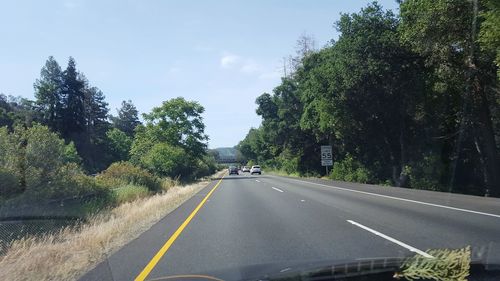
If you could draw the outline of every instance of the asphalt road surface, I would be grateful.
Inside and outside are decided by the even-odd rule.
[[[81,280],[149,280],[173,275],[202,274],[233,280],[259,276],[259,274],[288,270],[294,266],[387,257],[402,257],[414,254],[427,255],[426,250],[436,248],[457,248],[471,246],[490,260],[498,259],[500,251],[500,199],[469,196],[454,194],[357,184],[314,179],[299,179],[267,175],[255,176],[239,174],[214,181],[192,198],[140,236],[122,248],[84,276]]]

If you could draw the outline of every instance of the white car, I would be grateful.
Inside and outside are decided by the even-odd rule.
[[[247,166],[243,166],[241,170],[243,172],[250,172],[250,170]]]
[[[256,165],[255,165],[253,166],[252,166],[250,170],[250,174],[257,174],[261,175],[261,170],[260,166]]]

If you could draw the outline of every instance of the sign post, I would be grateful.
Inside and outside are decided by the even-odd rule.
[[[328,175],[328,166],[333,166],[332,151],[332,147],[329,145],[324,145],[322,146],[321,147],[321,165],[324,166],[325,166],[326,172],[327,177]]]

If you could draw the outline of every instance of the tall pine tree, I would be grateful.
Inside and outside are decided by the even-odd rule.
[[[84,89],[85,83],[81,78],[76,68],[76,64],[74,59],[70,56],[67,67],[63,74],[62,98],[64,105],[64,122],[62,134],[66,139],[73,139],[78,149],[78,143],[81,143],[81,138],[85,128],[85,111],[84,107],[85,93]]]
[[[105,100],[105,97],[101,90],[96,87],[90,87],[86,81],[85,94],[85,100],[84,104],[85,112],[85,145],[86,149],[82,152],[87,155],[87,162],[89,170],[96,171],[106,168],[109,163],[109,153],[107,143],[106,133],[110,126],[108,120],[108,104]]]
[[[128,136],[133,137],[135,127],[141,124],[138,117],[138,112],[131,100],[126,101],[122,101],[121,108],[117,110],[118,112],[118,116],[112,116],[111,119],[114,127],[126,133]]]
[[[63,128],[63,102],[62,98],[63,80],[63,73],[59,65],[52,55],[50,56],[41,70],[39,80],[38,78],[34,84],[37,110],[41,113],[42,122],[54,131],[61,131]]]

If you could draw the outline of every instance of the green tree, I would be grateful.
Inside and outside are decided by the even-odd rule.
[[[105,135],[105,132],[109,129],[110,125],[108,121],[108,104],[105,99],[103,92],[96,87],[85,87],[85,98],[84,102],[85,116],[85,125],[87,134],[91,136],[91,138],[96,138]]]
[[[357,160],[373,169],[379,178],[390,178],[397,186],[406,186],[408,178],[403,172],[403,167],[409,163],[414,139],[414,132],[418,129],[415,118],[415,109],[423,90],[423,82],[419,73],[421,66],[413,53],[400,44],[397,29],[399,19],[390,11],[385,12],[378,4],[370,4],[359,13],[342,15],[336,26],[341,35],[333,45],[306,59],[299,87],[302,93],[302,100],[305,106],[301,122],[301,128],[314,131],[318,139],[327,136],[328,142],[335,146],[337,156],[350,154]]]
[[[177,98],[163,102],[162,106],[156,107],[148,114],[144,114],[145,125],[138,126],[131,149],[131,161],[135,164],[141,166],[164,176],[188,178],[195,176],[197,168],[197,164],[206,154],[206,142],[208,138],[204,132],[204,125],[201,115],[205,109],[198,102],[187,101],[183,98]]]
[[[22,152],[25,169],[26,186],[30,189],[46,186],[55,173],[64,163],[66,159],[66,146],[63,140],[56,134],[50,131],[48,127],[37,125],[25,130],[18,128],[16,130],[20,130],[19,135],[22,136],[21,142],[25,143],[25,145]]]
[[[13,194],[18,193],[22,191],[22,187],[20,185],[20,174],[18,173],[16,168],[19,167],[16,155],[16,140],[14,139],[12,134],[10,134],[7,127],[0,127],[0,178],[2,183],[0,186],[2,192],[0,195],[2,197],[7,197]]]
[[[11,130],[16,125],[31,126],[33,122],[41,122],[42,119],[36,106],[35,102],[21,97],[5,96],[4,94],[0,94],[0,126],[8,126]]]
[[[301,100],[301,93],[298,88],[300,79],[300,74],[306,61],[305,58],[313,55],[313,52],[307,52],[303,57],[303,62],[298,63],[294,73],[286,78],[282,78],[281,84],[274,89],[272,95],[265,93],[257,98],[256,102],[258,106],[256,113],[262,117],[262,124],[258,138],[249,133],[247,140],[254,144],[246,147],[245,143],[241,143],[242,153],[249,159],[263,163],[278,169],[282,169],[289,173],[293,173],[297,172],[301,174],[318,173],[322,171],[319,160],[318,143],[314,135],[312,135],[309,129],[301,128],[300,122],[303,111],[303,104]],[[258,155],[249,154],[249,148],[256,149],[253,153]]]
[[[111,147],[111,150],[113,154],[113,162],[120,161],[125,161],[129,159],[129,154],[132,144],[133,139],[123,132],[116,128],[113,128],[107,132],[106,135],[108,139],[108,142]]]
[[[259,129],[252,128],[238,146],[239,151],[252,163],[257,162],[292,173],[311,174],[321,173],[319,163],[319,145],[332,144],[335,164],[334,178],[345,180],[367,182],[391,182],[396,185],[435,190],[448,190],[476,194],[498,194],[497,171],[500,123],[497,67],[494,63],[498,48],[497,32],[498,6],[495,1],[401,0],[400,18],[390,11],[385,11],[375,1],[357,13],[342,15],[336,26],[340,34],[338,39],[320,50],[307,51],[292,63],[294,71],[289,71],[271,94],[265,93],[257,98],[257,114],[263,118]]]
[[[47,60],[44,67],[40,70],[40,79],[37,79],[34,85],[37,109],[41,112],[42,118],[42,122],[55,131],[61,131],[64,122],[63,115],[63,100],[62,96],[63,84],[63,73],[60,66],[54,58],[51,55]]]
[[[67,163],[74,163],[80,165],[82,161],[82,159],[78,154],[76,147],[73,142],[71,142],[65,146],[64,153],[64,162]]]
[[[11,113],[11,108],[8,102],[7,98],[4,94],[0,94],[0,127],[2,127],[6,126],[11,127],[13,123],[13,119]]]
[[[486,8],[481,14],[484,20],[481,24],[480,32],[479,36],[479,40],[481,44],[481,48],[486,51],[496,53],[495,64],[496,62],[498,79],[500,79],[500,2],[495,0],[487,0],[483,1]]]
[[[481,14],[485,14],[489,21],[485,23],[482,35],[485,42],[489,42],[489,35],[495,32],[488,29],[488,25],[497,13],[477,1],[415,0],[402,1],[401,8],[401,36],[404,42],[426,59],[427,65],[434,70],[435,88],[440,89],[445,93],[454,92],[460,96],[463,106],[458,113],[460,126],[458,132],[453,154],[454,162],[450,186],[460,179],[461,174],[470,174],[476,167],[480,167],[484,185],[493,194],[500,195],[500,177],[497,172],[500,168],[500,160],[495,135],[494,123],[492,119],[492,108],[498,108],[498,92],[496,74],[496,68],[494,64],[495,52],[481,52],[477,36],[482,22]],[[482,183],[473,182],[474,186]]]
[[[133,137],[135,128],[141,124],[138,117],[138,112],[131,100],[126,101],[122,101],[121,108],[117,109],[118,116],[111,116],[111,120],[114,128],[116,128],[127,134],[128,136]]]
[[[179,146],[183,148],[189,156],[195,158],[203,156],[206,152],[208,136],[204,132],[205,126],[201,115],[205,110],[199,103],[191,101],[186,101],[183,97],[178,97],[165,102],[160,107],[156,107],[148,114],[144,114],[144,119],[146,122],[146,126],[155,138],[168,143],[173,146]]]
[[[2,189],[10,196],[23,194],[34,199],[51,198],[58,196],[76,195],[86,190],[90,191],[95,187],[83,174],[75,162],[78,162],[78,156],[72,143],[68,145],[55,133],[51,132],[48,127],[36,124],[28,128],[18,125],[9,133],[6,127],[0,129],[0,175],[10,183],[2,185]]]
[[[170,177],[179,177],[188,175],[195,171],[194,163],[190,161],[186,157],[186,153],[182,147],[169,145],[168,143],[157,143],[149,150],[147,154],[142,157],[141,164],[149,170],[158,175]]]
[[[63,117],[64,121],[64,125],[61,133],[65,138],[74,140],[77,147],[78,148],[81,142],[82,134],[85,130],[85,83],[82,79],[76,68],[76,61],[70,56],[66,70],[63,73],[63,84],[61,96],[62,96],[64,107],[64,112]]]
[[[87,170],[94,172],[105,169],[112,161],[111,151],[109,151],[108,139],[106,133],[110,127],[108,120],[108,104],[105,100],[104,94],[96,87],[91,87],[82,74],[81,77],[85,83],[84,94],[84,104],[85,130],[80,139],[80,153],[84,159],[84,164]]]
[[[27,115],[31,106],[29,101],[21,99],[22,107],[13,107],[14,117],[18,116],[18,124],[24,118],[23,123],[29,126],[33,120],[40,119],[41,123],[45,124],[58,133],[68,142],[73,142],[82,159],[83,164],[87,171],[93,172],[101,170],[108,166],[111,158],[107,143],[106,133],[110,126],[108,119],[108,105],[102,92],[96,87],[91,86],[85,76],[76,69],[76,61],[70,56],[67,67],[63,72],[53,57],[49,57],[45,65],[42,69],[40,78],[35,83],[36,108],[41,117]]]
[[[263,162],[266,160],[272,159],[272,155],[270,155],[267,149],[262,137],[263,133],[263,129],[261,128],[255,129],[257,128],[251,128],[244,139],[238,144],[237,148],[248,160],[252,160],[255,162]]]

